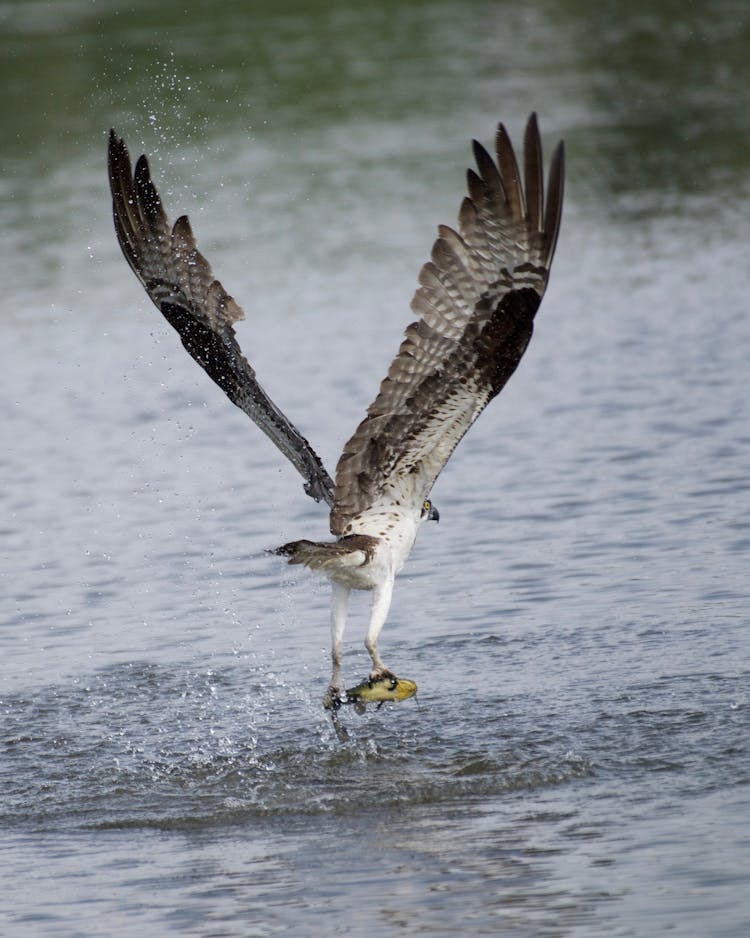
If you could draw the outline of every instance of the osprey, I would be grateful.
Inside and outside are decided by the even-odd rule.
[[[457,229],[440,225],[430,260],[423,266],[411,307],[418,319],[406,328],[405,336],[373,403],[342,452],[333,481],[312,447],[263,390],[237,342],[233,326],[245,313],[218,281],[197,246],[186,215],[170,226],[144,155],[139,158],[133,172],[127,146],[111,130],[108,157],[115,229],[123,254],[153,302],[178,333],[187,351],[240,409],[244,410],[303,476],[306,494],[329,505],[332,541],[297,540],[283,545],[275,551],[328,577],[332,583],[332,675],[326,705],[335,707],[343,698],[342,663],[344,628],[351,589],[368,590],[374,595],[365,643],[373,664],[369,681],[397,680],[385,666],[378,649],[378,638],[389,611],[395,578],[409,555],[422,522],[440,517],[429,497],[433,484],[461,438],[514,372],[531,338],[534,318],[546,288],[560,226],[564,177],[564,144],[559,143],[552,156],[545,202],[541,145],[536,116],[532,114],[525,129],[523,181],[506,128],[500,123],[495,136],[496,162],[476,140],[473,145],[478,172],[468,169],[468,195],[461,204]]]

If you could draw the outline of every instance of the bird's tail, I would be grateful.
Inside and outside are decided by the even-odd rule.
[[[338,572],[367,564],[372,558],[378,539],[364,535],[353,535],[331,542],[314,542],[306,539],[289,542],[273,550],[274,554],[287,557],[290,564],[302,564],[313,570],[335,579]]]

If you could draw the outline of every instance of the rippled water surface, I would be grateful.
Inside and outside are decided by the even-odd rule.
[[[750,933],[750,783],[748,661],[750,242],[750,16],[744,3],[651,4],[387,2],[368,8],[325,0],[306,4],[26,3],[0,4],[4,100],[0,213],[5,278],[0,311],[0,588],[0,935],[334,935],[681,936],[743,938]],[[328,674],[328,587],[263,551],[296,536],[323,537],[328,521],[269,443],[186,356],[121,259],[111,227],[104,163],[106,132],[112,123],[137,152],[146,149],[172,215],[189,210],[201,247],[248,315],[237,331],[266,388],[316,446],[329,469],[377,388],[409,319],[408,302],[438,223],[455,221],[474,135],[488,142],[499,118],[518,141],[529,110],[538,110],[547,152],[564,136],[568,154],[567,205],[554,271],[530,350],[513,380],[464,441],[433,491],[442,523],[425,528],[398,586],[381,644],[387,663],[419,684],[418,700],[345,718],[352,738],[340,744],[320,704]],[[347,676],[354,683],[368,670],[362,641],[368,601],[355,601],[347,635]]]

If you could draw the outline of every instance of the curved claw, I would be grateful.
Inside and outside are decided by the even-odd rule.
[[[324,709],[336,712],[343,704],[347,702],[347,696],[345,691],[333,686],[329,686],[323,698],[323,703]]]
[[[375,684],[386,680],[390,681],[391,690],[395,689],[398,684],[398,679],[388,668],[381,668],[370,672],[367,683],[371,687]]]

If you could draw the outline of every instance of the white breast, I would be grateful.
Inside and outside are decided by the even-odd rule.
[[[377,550],[371,565],[385,567],[395,576],[402,568],[415,542],[419,522],[412,513],[390,503],[376,504],[352,520],[347,527],[347,533],[364,534],[377,538],[381,545]]]

